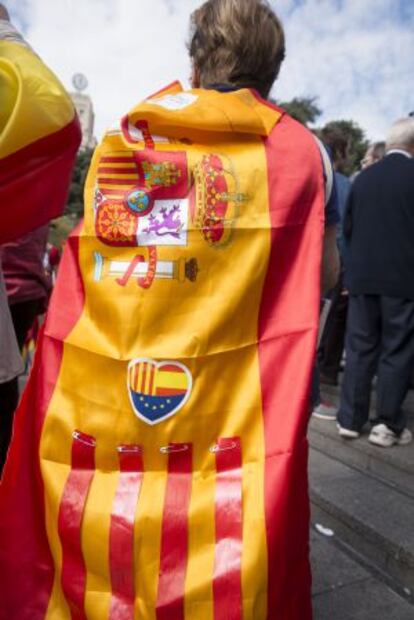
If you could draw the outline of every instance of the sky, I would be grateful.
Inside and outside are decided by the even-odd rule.
[[[283,21],[287,38],[287,57],[271,95],[278,100],[288,100],[296,96],[316,97],[323,114],[317,125],[336,119],[352,119],[359,123],[371,140],[383,139],[391,122],[414,109],[414,0],[272,0],[271,4]],[[202,1],[196,0],[3,0],[11,12],[13,20],[46,63],[55,71],[67,88],[71,89],[71,78],[77,72],[85,73],[89,82],[87,93],[93,98],[96,117],[96,133],[99,138],[103,131],[138,102],[176,79],[189,88],[190,65],[186,49],[189,15]]]

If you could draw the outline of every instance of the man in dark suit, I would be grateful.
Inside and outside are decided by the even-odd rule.
[[[368,421],[372,378],[377,372],[377,405],[376,418],[369,437],[371,443],[384,447],[408,444],[412,439],[412,434],[406,427],[406,418],[401,408],[408,389],[414,358],[414,117],[397,121],[392,127],[387,140],[387,154],[384,159],[363,171],[354,182],[348,201],[344,224],[344,234],[346,245],[346,275],[345,284],[349,292],[349,307],[346,342],[347,361],[338,416],[339,433],[342,437],[352,439],[358,437],[363,426]]]

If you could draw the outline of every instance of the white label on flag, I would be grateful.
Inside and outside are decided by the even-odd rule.
[[[179,93],[172,95],[166,95],[162,97],[158,98],[152,99],[147,100],[146,103],[160,106],[166,109],[175,111],[183,109],[193,104],[198,98],[198,96],[190,93]]]

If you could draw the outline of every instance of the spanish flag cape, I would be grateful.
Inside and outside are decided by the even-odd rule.
[[[18,237],[61,215],[65,202],[75,157],[80,141],[80,128],[73,104],[63,87],[54,75],[42,62],[36,54],[23,43],[0,39],[0,244]]]
[[[0,582],[2,606],[12,620],[309,620],[311,616],[308,547],[307,441],[308,397],[318,324],[320,255],[323,229],[324,185],[320,152],[310,132],[248,89],[224,94],[211,90],[182,91],[178,84],[139,105],[104,137],[94,156],[85,191],[85,223],[69,239],[30,381],[19,410],[0,502],[1,537]]]

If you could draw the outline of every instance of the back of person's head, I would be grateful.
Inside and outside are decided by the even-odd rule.
[[[386,145],[384,141],[380,141],[369,145],[369,146],[361,162],[361,168],[364,169],[376,163],[382,159],[385,155],[386,149]]]
[[[386,145],[384,141],[378,141],[380,142],[375,142],[372,146],[372,156],[375,161],[377,161],[381,160],[385,156],[386,150]]]
[[[347,158],[350,144],[349,138],[341,127],[338,126],[333,123],[329,123],[320,132],[320,137],[324,143],[330,150],[334,164],[340,169],[344,164]]]
[[[282,24],[266,0],[208,0],[191,15],[191,34],[189,49],[195,75],[200,86],[205,87],[216,85],[229,85],[238,88],[250,87],[256,89],[263,97],[267,97],[276,78],[285,55],[285,38]]]
[[[407,117],[398,120],[390,128],[386,141],[386,148],[387,152],[393,149],[402,149],[407,150],[414,155],[414,117]]]

